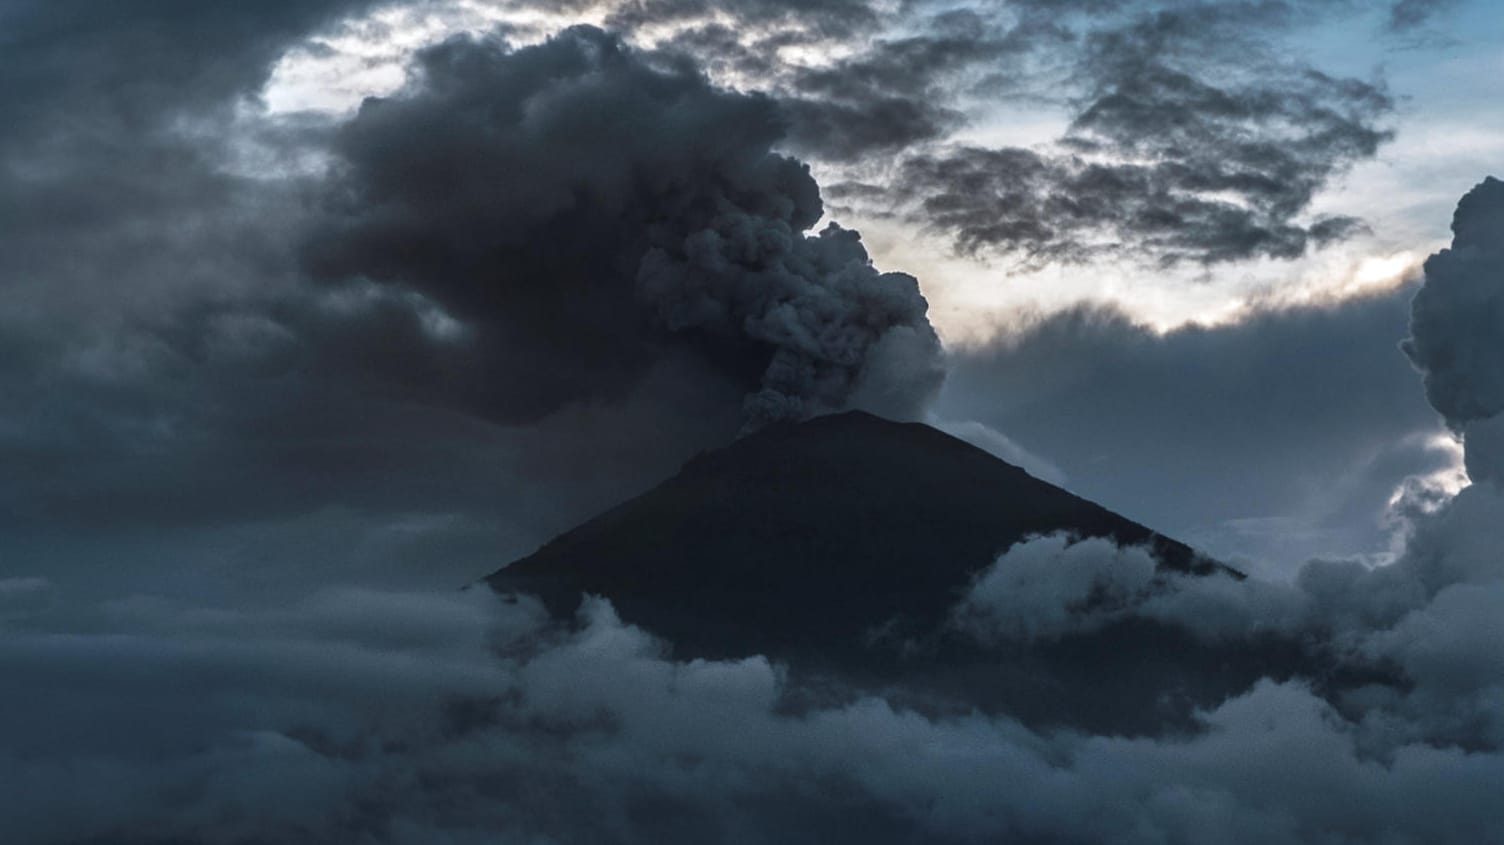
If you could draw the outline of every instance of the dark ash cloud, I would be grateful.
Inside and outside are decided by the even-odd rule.
[[[806,235],[823,213],[817,187],[803,164],[769,152],[785,131],[774,102],[715,89],[685,59],[636,52],[596,29],[572,29],[542,45],[511,51],[496,43],[459,39],[421,54],[421,83],[399,96],[368,101],[336,141],[342,172],[330,194],[330,222],[308,239],[307,264],[315,275],[328,280],[367,279],[410,287],[432,300],[459,324],[485,382],[471,385],[475,406],[497,420],[528,421],[575,401],[620,393],[655,361],[678,348],[691,348],[748,390],[747,411],[752,423],[799,418],[861,402],[896,415],[915,415],[939,383],[938,341],[925,316],[926,305],[912,277],[874,271],[856,233],[834,226]]]
[[[899,155],[921,144],[938,141],[969,123],[965,99],[955,93],[982,84],[987,75],[1000,73],[1068,35],[1057,28],[1032,21],[1003,25],[974,9],[950,9],[922,19],[917,33],[873,40],[862,50],[825,66],[785,68],[773,66],[767,76],[781,81],[777,94],[791,121],[790,147],[825,160],[855,164]]]

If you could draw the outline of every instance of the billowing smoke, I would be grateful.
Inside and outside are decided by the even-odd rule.
[[[1474,480],[1504,480],[1504,435],[1495,419],[1504,409],[1504,276],[1504,181],[1489,177],[1469,191],[1459,202],[1451,224],[1454,235],[1452,246],[1433,255],[1425,263],[1425,282],[1412,303],[1411,337],[1402,345],[1404,350],[1424,374],[1427,399],[1467,441],[1467,471]]]
[[[801,418],[854,405],[896,416],[915,416],[942,379],[939,344],[913,277],[874,270],[857,234],[831,224],[815,235],[807,233],[823,215],[818,189],[804,164],[770,151],[785,131],[777,105],[767,98],[715,89],[686,58],[632,50],[599,29],[573,28],[540,45],[511,50],[497,40],[456,39],[420,54],[415,82],[394,97],[368,100],[337,139],[338,172],[327,195],[328,220],[307,242],[306,263],[315,276],[334,282],[370,280],[415,290],[458,324],[457,339],[484,362],[482,380],[463,386],[479,410],[495,420],[528,422],[572,403],[620,396],[658,360],[688,348],[745,390],[749,423]]]

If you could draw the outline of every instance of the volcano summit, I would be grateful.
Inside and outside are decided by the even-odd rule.
[[[1268,675],[1306,674],[1310,662],[1297,644],[1271,637],[1233,649],[1199,639],[1183,629],[1140,618],[1125,619],[1051,640],[979,644],[956,628],[956,609],[984,572],[1009,549],[1032,538],[1061,534],[1073,542],[1094,538],[1153,554],[1158,576],[1242,576],[1184,545],[1039,479],[973,446],[924,424],[892,422],[863,412],[848,412],[765,429],[721,450],[699,455],[655,489],[596,517],[492,575],[488,583],[502,592],[535,594],[557,615],[568,616],[586,594],[608,597],[623,618],[667,640],[679,657],[729,657],[762,654],[787,663],[798,676],[836,675],[864,686],[915,692],[932,707],[980,707],[1036,722],[1128,731],[1155,730]]]

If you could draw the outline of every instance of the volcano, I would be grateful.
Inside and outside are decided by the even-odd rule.
[[[1148,546],[1164,571],[1203,575],[1234,572],[1187,547],[927,425],[889,421],[863,412],[849,412],[765,428],[721,450],[700,454],[663,484],[572,529],[487,578],[493,589],[539,596],[555,614],[567,618],[587,593],[609,598],[624,621],[641,626],[671,643],[677,657],[717,658],[764,654],[809,677],[834,675],[864,688],[901,688],[935,705],[1005,711],[1031,722],[1133,732],[1187,716],[1262,677],[1295,674],[1308,662],[1296,644],[1271,641],[1237,649],[1200,642],[1182,630],[1138,619],[1058,642],[982,648],[947,630],[948,614],[979,574],[1009,547],[1032,536],[1056,533]]]

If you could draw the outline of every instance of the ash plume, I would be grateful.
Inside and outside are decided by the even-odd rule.
[[[566,405],[619,396],[665,355],[686,349],[713,362],[720,376],[745,388],[748,425],[802,418],[854,405],[896,416],[916,416],[941,381],[940,347],[913,277],[874,270],[858,235],[833,224],[811,235],[823,212],[817,185],[804,164],[770,151],[786,132],[777,104],[768,98],[716,89],[686,58],[671,53],[635,51],[602,30],[577,26],[540,45],[513,50],[497,39],[457,38],[420,54],[417,81],[393,97],[368,99],[334,143],[340,163],[326,197],[327,219],[306,242],[305,261],[313,276],[333,283],[367,280],[414,290],[454,320],[479,364],[465,389],[481,414],[509,423],[535,420]]]

